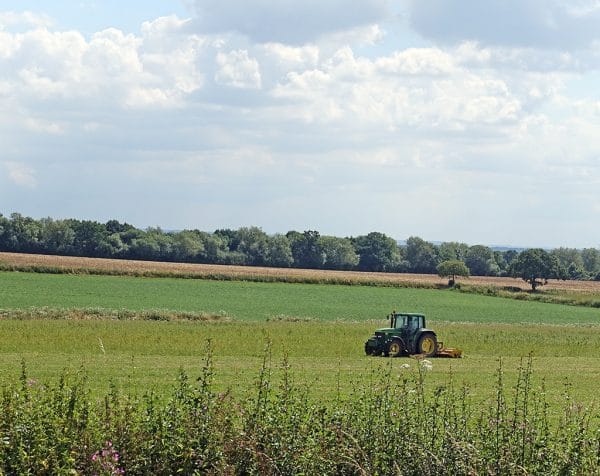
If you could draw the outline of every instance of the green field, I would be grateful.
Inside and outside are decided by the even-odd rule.
[[[112,309],[162,309],[216,313],[224,313],[236,320],[262,320],[282,316],[329,320],[360,321],[383,318],[393,309],[424,312],[431,321],[468,322],[571,324],[600,324],[600,313],[599,309],[521,301],[441,290],[357,286],[194,280],[166,278],[143,278],[100,276],[58,275],[0,272],[0,308],[9,309],[47,306],[55,308],[83,308],[96,307]]]
[[[270,341],[274,369],[288,355],[296,379],[309,387],[311,395],[321,398],[333,398],[337,392],[349,393],[358,383],[368,382],[376,369],[391,365],[401,373],[403,364],[417,365],[413,359],[369,358],[363,355],[362,344],[374,328],[385,325],[384,317],[392,308],[424,312],[441,340],[464,349],[465,358],[458,360],[436,359],[429,379],[436,385],[446,382],[451,371],[456,381],[467,383],[482,400],[490,396],[500,356],[509,380],[515,374],[520,358],[533,353],[536,382],[546,381],[552,401],[560,402],[567,382],[574,396],[588,402],[594,402],[600,367],[600,312],[595,309],[520,301],[437,290],[300,284],[232,282],[196,280],[12,273],[0,273],[0,300],[2,309],[19,309],[46,306],[52,308],[163,309],[227,314],[231,322],[162,322],[105,320],[87,321],[43,320],[24,321],[7,319],[0,321],[0,374],[5,382],[19,376],[21,359],[25,361],[32,379],[50,381],[66,369],[74,373],[84,368],[94,392],[103,393],[111,382],[136,393],[155,387],[159,392],[173,383],[179,368],[184,368],[192,376],[199,373],[207,339],[211,339],[214,350],[217,386],[241,395],[251,391],[264,354],[265,342]],[[278,317],[284,321],[266,321]]]

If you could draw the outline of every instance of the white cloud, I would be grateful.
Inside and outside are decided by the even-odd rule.
[[[378,68],[387,73],[410,75],[437,76],[442,75],[448,75],[458,70],[454,60],[450,54],[441,50],[434,48],[411,48],[404,50],[395,52],[390,56],[378,58],[376,62]]]
[[[518,119],[521,111],[521,100],[513,94],[505,81],[488,73],[474,73],[462,68],[448,55],[436,49],[413,49],[372,60],[355,56],[350,48],[340,50],[331,58],[322,63],[321,68],[298,73],[292,72],[274,91],[275,97],[294,99],[290,113],[309,122],[343,121],[346,127],[353,129],[367,126],[392,130],[407,126],[433,130],[453,130],[474,125],[513,122]]]
[[[151,105],[166,107],[179,107],[181,98],[201,88],[204,80],[203,74],[198,68],[198,60],[205,46],[204,40],[194,35],[178,34],[183,22],[171,17],[144,24],[143,36],[127,34],[112,28],[95,33],[88,41],[78,32],[57,32],[42,28],[15,34],[0,31],[0,69],[4,71],[0,79],[4,89],[20,92],[25,103],[40,103],[58,100],[76,100],[90,108],[90,102],[105,107],[109,104],[122,107],[144,107]],[[162,40],[169,36],[169,48],[165,49]]]
[[[37,180],[35,177],[35,171],[26,164],[12,161],[4,161],[3,164],[7,171],[9,180],[18,186],[32,189],[37,186]]]
[[[249,57],[247,50],[235,50],[227,53],[218,53],[216,59],[218,69],[215,75],[215,80],[217,83],[239,88],[259,89],[261,86],[261,76],[257,60]]]
[[[6,11],[0,11],[0,30],[6,29],[14,26],[31,27],[50,27],[53,23],[51,19],[45,15],[33,13],[29,11],[22,12]]]
[[[313,67],[319,62],[319,48],[315,45],[308,45],[301,47],[290,46],[279,43],[268,43],[261,46],[267,56],[274,58],[278,65],[287,70],[294,69],[305,69],[309,67]]]

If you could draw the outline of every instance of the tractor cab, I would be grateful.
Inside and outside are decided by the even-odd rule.
[[[424,315],[420,314],[397,313],[394,311],[389,315],[390,321],[390,328],[398,329],[415,330],[425,328],[425,319]]]

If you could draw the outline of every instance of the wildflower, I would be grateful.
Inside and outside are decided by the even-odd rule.
[[[113,447],[111,441],[107,441],[102,449],[94,453],[91,458],[92,462],[95,463],[95,468],[100,470],[102,474],[119,475],[124,474],[124,470],[118,465],[120,458],[119,453]]]
[[[410,364],[406,363],[403,364],[399,367],[402,369],[408,369],[410,368]]]
[[[434,368],[430,360],[425,359],[420,362],[420,364],[421,368],[426,371],[430,371]]]

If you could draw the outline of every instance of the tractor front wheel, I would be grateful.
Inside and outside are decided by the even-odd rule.
[[[379,351],[378,353],[377,348],[369,346],[369,342],[366,342],[365,345],[365,354],[368,356],[376,356],[381,355],[381,351]]]
[[[401,355],[404,349],[403,342],[399,339],[393,339],[390,343],[387,350],[387,354],[391,357],[397,357]]]
[[[436,355],[437,345],[437,339],[435,334],[431,333],[424,333],[419,339],[417,347],[417,353],[422,354],[429,357]]]

